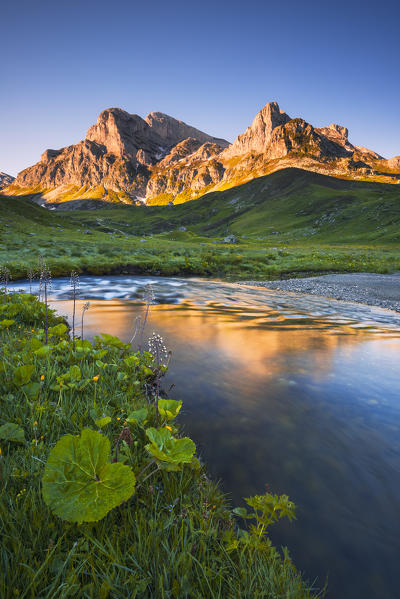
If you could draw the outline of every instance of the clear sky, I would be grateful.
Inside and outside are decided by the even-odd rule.
[[[352,143],[369,147],[387,157],[400,154],[400,5],[398,1],[312,0],[240,0],[167,0],[161,1],[111,0],[51,0],[3,0],[0,12],[0,170],[13,174],[38,161],[45,148],[57,148],[79,142],[104,108],[116,106],[143,116],[152,111],[165,112],[216,136],[232,140],[248,126],[259,109],[269,101],[276,100],[290,116],[304,118],[316,127],[334,122],[348,126]]]

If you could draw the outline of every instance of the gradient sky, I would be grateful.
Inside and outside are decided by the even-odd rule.
[[[152,2],[87,0],[61,2],[42,0],[5,0],[1,6],[0,63],[0,170],[13,174],[38,161],[45,148],[57,148],[79,142],[104,108],[116,106],[143,116],[152,111],[162,111],[212,134],[231,141],[249,125],[259,109],[269,101],[276,100],[289,115],[302,117],[317,127],[333,122],[348,126],[352,143],[369,147],[387,157],[400,154],[400,2],[345,0],[294,1],[216,0],[187,1],[169,0]]]

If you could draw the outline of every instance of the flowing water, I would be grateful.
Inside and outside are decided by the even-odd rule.
[[[288,546],[296,565],[320,588],[328,575],[328,597],[346,599],[393,599],[398,596],[397,576],[400,551],[400,315],[385,310],[331,300],[205,280],[147,277],[82,277],[81,282],[79,308],[86,299],[92,304],[85,316],[85,338],[105,331],[128,341],[133,335],[135,317],[143,312],[143,290],[147,283],[153,283],[156,298],[147,328],[148,336],[154,330],[162,335],[173,356],[165,387],[175,384],[169,396],[185,402],[181,420],[187,433],[193,438],[211,474],[219,479],[235,505],[241,504],[243,496],[264,492],[266,487],[276,493],[286,493],[298,505],[296,522],[277,525],[270,533],[275,544]],[[53,280],[52,303],[59,312],[71,316],[69,279]]]

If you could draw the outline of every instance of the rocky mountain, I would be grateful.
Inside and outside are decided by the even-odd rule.
[[[400,183],[400,156],[387,160],[372,150],[351,144],[347,128],[336,124],[317,128],[300,118],[292,118],[281,109],[276,102],[269,102],[255,117],[251,125],[230,144],[226,140],[213,137],[183,122],[160,112],[152,112],[145,119],[117,108],[110,108],[100,114],[95,125],[90,127],[84,140],[74,145],[57,150],[46,150],[37,164],[24,170],[7,189],[8,194],[37,194],[38,198],[50,203],[69,200],[98,199],[130,203],[144,201],[149,204],[181,203],[193,199],[210,191],[225,189],[287,167],[294,167],[342,178]]]
[[[0,171],[0,189],[4,187],[9,186],[15,179],[16,178],[12,176]]]

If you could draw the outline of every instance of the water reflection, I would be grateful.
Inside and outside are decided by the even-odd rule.
[[[197,444],[212,474],[222,480],[223,486],[237,505],[243,496],[263,492],[266,482],[273,491],[286,493],[298,504],[298,521],[294,524],[281,526],[272,534],[275,543],[288,545],[297,564],[312,578],[329,574],[330,597],[352,599],[397,597],[396,580],[400,532],[400,416],[398,359],[400,348],[400,316],[384,310],[320,299],[212,282],[163,279],[157,282],[157,304],[152,309],[148,332],[159,331],[174,353],[166,386],[174,382],[173,397],[184,401],[183,424]],[[138,302],[148,278],[83,279],[81,292],[84,299],[91,298],[91,307],[85,318],[86,337],[102,331],[130,340],[137,314],[143,313],[143,305]],[[65,280],[54,284],[55,305],[59,311],[70,314],[71,305]],[[115,298],[102,301],[101,295]]]

